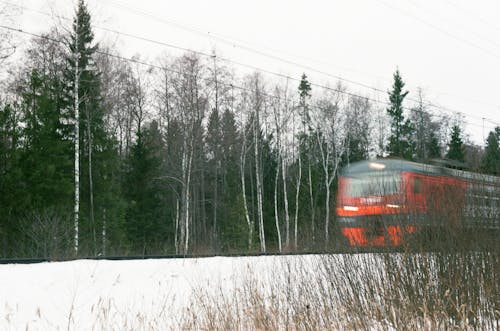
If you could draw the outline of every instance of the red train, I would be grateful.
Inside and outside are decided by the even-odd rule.
[[[337,219],[341,233],[348,241],[350,246],[400,246],[407,238],[419,233],[422,229],[465,228],[498,231],[500,227],[500,177],[485,175],[433,165],[412,162],[394,159],[382,159],[374,161],[362,161],[345,168],[340,175],[336,209]]]

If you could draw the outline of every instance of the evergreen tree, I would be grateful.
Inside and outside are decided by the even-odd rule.
[[[120,216],[121,196],[109,197],[110,192],[119,193],[116,189],[115,177],[108,174],[118,173],[119,167],[116,146],[116,142],[112,140],[105,127],[103,101],[101,97],[101,79],[99,71],[94,62],[94,57],[99,45],[93,43],[94,37],[91,25],[91,17],[84,0],[79,0],[75,17],[73,23],[73,30],[70,36],[69,47],[70,53],[67,59],[67,69],[65,73],[68,99],[73,106],[69,113],[78,129],[75,128],[75,152],[75,159],[79,159],[78,165],[80,170],[78,176],[80,187],[75,187],[75,190],[80,191],[81,213],[75,205],[75,232],[79,227],[78,218],[81,214],[82,226],[82,239],[88,252],[96,253],[100,250],[97,237],[99,233],[105,234],[104,225],[118,220],[112,218]],[[106,238],[102,238],[102,246],[106,242]],[[78,250],[78,245],[74,248]]]
[[[222,211],[220,215],[220,232],[222,248],[225,250],[244,249],[248,247],[246,242],[248,229],[244,217],[244,208],[242,200],[239,167],[241,148],[241,141],[237,127],[235,117],[233,112],[227,109],[223,113],[221,121],[222,137],[222,163],[221,168],[222,194]]]
[[[431,159],[436,158],[440,158],[441,156],[441,147],[440,147],[438,139],[433,131],[431,131],[429,135],[429,140],[427,143],[426,152],[427,150],[427,157]]]
[[[485,153],[482,159],[481,165],[481,169],[483,172],[495,175],[500,175],[500,127],[496,127],[495,130],[490,132],[487,139],[487,145],[486,143]]]
[[[28,80],[23,87],[23,101],[22,105],[25,125],[23,132],[22,166],[23,174],[23,180],[30,189],[26,192],[29,197],[29,209],[40,211],[44,208],[63,208],[65,212],[70,212],[73,189],[71,172],[72,166],[71,143],[65,134],[65,126],[62,122],[61,105],[63,101],[58,99],[60,84],[57,77],[52,78],[39,73],[35,68],[29,76]]]
[[[453,125],[451,135],[451,139],[448,145],[449,149],[446,155],[448,159],[457,161],[461,162],[465,162],[465,153],[464,144],[461,135],[461,130],[459,125]]]
[[[300,109],[299,109],[302,121],[303,127],[304,132],[307,126],[310,125],[310,117],[308,104],[308,100],[311,96],[311,85],[308,80],[304,72],[298,87],[299,95],[299,105]]]
[[[143,254],[162,253],[168,249],[167,245],[174,243],[169,236],[173,233],[165,221],[166,215],[166,209],[164,191],[162,187],[161,174],[162,169],[161,156],[164,150],[163,140],[159,131],[157,122],[154,121],[147,127],[137,133],[136,143],[132,146],[128,161],[128,170],[125,185],[125,193],[127,201],[126,222],[127,233],[133,252]]]
[[[390,155],[410,160],[413,159],[415,151],[415,143],[413,142],[411,137],[414,130],[410,120],[405,120],[403,112],[403,101],[409,92],[407,91],[403,92],[404,86],[405,85],[400,75],[399,70],[395,70],[393,88],[389,95],[390,105],[387,111],[391,119],[391,135],[389,138],[389,143],[387,148]]]
[[[16,234],[18,220],[17,216],[27,207],[26,195],[27,189],[22,180],[21,164],[20,159],[19,143],[21,136],[19,125],[19,117],[17,107],[10,104],[0,104],[0,209],[2,212],[0,214],[0,257],[5,257],[20,256],[16,252],[17,244],[19,238]]]

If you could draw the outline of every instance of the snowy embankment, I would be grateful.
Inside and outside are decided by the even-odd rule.
[[[229,294],[242,285],[249,275],[266,278],[279,271],[285,260],[306,262],[316,258],[312,256],[304,257],[286,257],[267,256],[233,258],[221,257],[190,259],[162,259],[119,261],[95,260],[80,260],[68,262],[56,262],[25,265],[0,265],[0,329],[25,330],[74,329],[88,330],[98,327],[112,327],[116,329],[148,326],[151,322],[174,328],[184,323],[186,311],[193,302],[202,288],[205,293],[224,291]]]
[[[498,279],[499,254],[495,252],[442,253],[278,256],[244,257],[221,257],[190,259],[160,259],[125,261],[83,260],[22,265],[0,265],[0,330],[225,330],[230,329],[251,330],[426,329],[475,329],[494,330],[499,328],[498,294],[500,290]]]

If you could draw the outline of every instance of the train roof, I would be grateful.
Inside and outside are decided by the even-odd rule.
[[[369,173],[373,173],[402,172],[410,172],[433,176],[449,176],[459,178],[470,181],[475,182],[487,183],[496,185],[500,185],[500,177],[453,169],[448,168],[438,165],[420,163],[399,159],[377,159],[375,160],[361,161],[353,163],[341,170],[341,175],[347,177],[356,177],[361,175],[365,175]]]

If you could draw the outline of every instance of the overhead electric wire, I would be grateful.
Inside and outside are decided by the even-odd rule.
[[[265,53],[246,46],[238,45],[233,42],[217,36],[210,32],[206,33],[196,28],[193,28],[162,18],[156,16],[136,9],[131,8],[122,4],[116,4],[116,1],[110,0],[106,2],[113,2],[115,6],[137,13],[142,16],[146,16],[167,24],[173,25],[179,28],[205,36],[209,35],[210,37],[221,41],[235,47],[239,47],[250,52],[263,56],[277,60],[281,62],[285,63],[327,76],[335,79],[359,86],[381,93],[386,94],[387,91],[362,83],[361,83],[322,71],[309,66],[303,65],[294,61],[291,61],[275,55]],[[480,119],[483,117],[465,113],[464,111],[460,111],[437,105],[430,102],[423,102],[423,105],[433,108],[439,111],[443,110],[447,112],[463,114],[464,116],[473,117]],[[223,59],[222,60],[242,66],[247,67],[281,77],[286,75],[276,73],[271,71],[231,60]],[[409,96],[407,99],[414,102],[421,102]],[[497,105],[488,105],[493,107],[497,107]]]
[[[399,12],[406,16],[407,16],[425,25],[446,35],[451,38],[461,42],[479,50],[495,58],[500,59],[500,55],[490,50],[470,41],[459,36],[457,36],[436,25],[414,15],[398,7],[393,6],[389,4],[383,0],[375,0],[383,5],[391,9]]]
[[[441,15],[437,14],[440,16],[439,19],[441,22],[445,20],[455,25],[464,31],[476,36],[476,38],[479,38],[493,45],[495,45],[495,48],[500,47],[500,42],[495,40],[487,39],[486,40],[485,36],[455,22],[451,20],[446,16]],[[431,15],[436,13],[431,11],[428,7],[422,6],[422,5],[419,1],[418,3],[412,0],[409,0],[409,3],[416,8],[420,10],[422,10],[431,13]]]
[[[95,25],[93,27],[97,29],[140,40],[171,48],[177,49],[207,57],[213,58],[217,58],[218,60],[255,70],[282,78],[297,81],[301,81],[299,79],[251,65],[228,59],[204,52],[198,51],[164,42],[151,39],[103,27]],[[239,46],[248,51],[286,63],[312,71],[345,82],[356,85],[381,93],[386,94],[387,91],[362,83],[361,83],[322,71],[308,66],[273,55],[268,54],[245,46]],[[454,114],[462,114],[463,116],[475,118],[482,120],[487,118],[479,116],[437,105],[430,102],[423,102],[414,98],[408,97],[407,99],[414,102],[419,103],[427,107],[433,108],[440,112],[445,111]],[[171,21],[160,18],[142,11],[135,10],[123,5],[115,5],[147,16],[168,24],[172,24],[183,29],[206,36],[206,34],[194,28],[190,28]],[[10,3],[6,1],[0,0],[0,2],[7,3],[18,7],[24,9],[48,16],[53,15],[46,13],[23,6]],[[324,85],[312,83],[310,85],[320,88],[340,92],[340,91]],[[388,105],[388,103],[364,96],[354,95],[365,98],[373,102]],[[226,40],[216,36],[217,39],[235,46],[232,42]],[[70,18],[58,15],[57,18],[72,21]],[[500,124],[488,118],[489,122],[499,125]],[[344,93],[349,95],[349,92]]]
[[[465,9],[453,2],[448,0],[444,0],[444,2],[448,4],[448,5],[456,8],[460,10],[466,14],[467,15],[474,18],[478,21],[482,22],[485,26],[486,25],[495,30],[500,31],[500,27],[493,24],[481,16],[471,12]]]
[[[112,57],[120,60],[145,66],[178,74],[185,74],[176,70],[147,62],[114,54],[107,52],[96,50],[96,53],[106,56]],[[315,84],[310,84],[313,86],[321,87],[328,90],[346,95],[363,99],[388,106],[390,105],[389,103],[342,90]],[[59,40],[51,37],[30,32],[17,28],[1,25],[0,28],[1,28],[20,33],[62,44],[66,44],[63,40]],[[245,87],[227,83],[219,82],[221,85],[229,87],[248,92],[255,92],[255,91]],[[261,93],[263,96],[280,101],[287,101],[282,98],[268,93]],[[483,125],[465,121],[461,121],[464,123],[482,128]],[[430,116],[445,119],[449,119],[448,117],[431,113]],[[420,110],[412,108],[402,107],[408,111],[414,111],[419,112]],[[314,105],[310,108],[324,110],[324,108]],[[212,81],[212,78],[200,78],[205,81]],[[297,80],[297,79],[289,77],[289,79]]]

